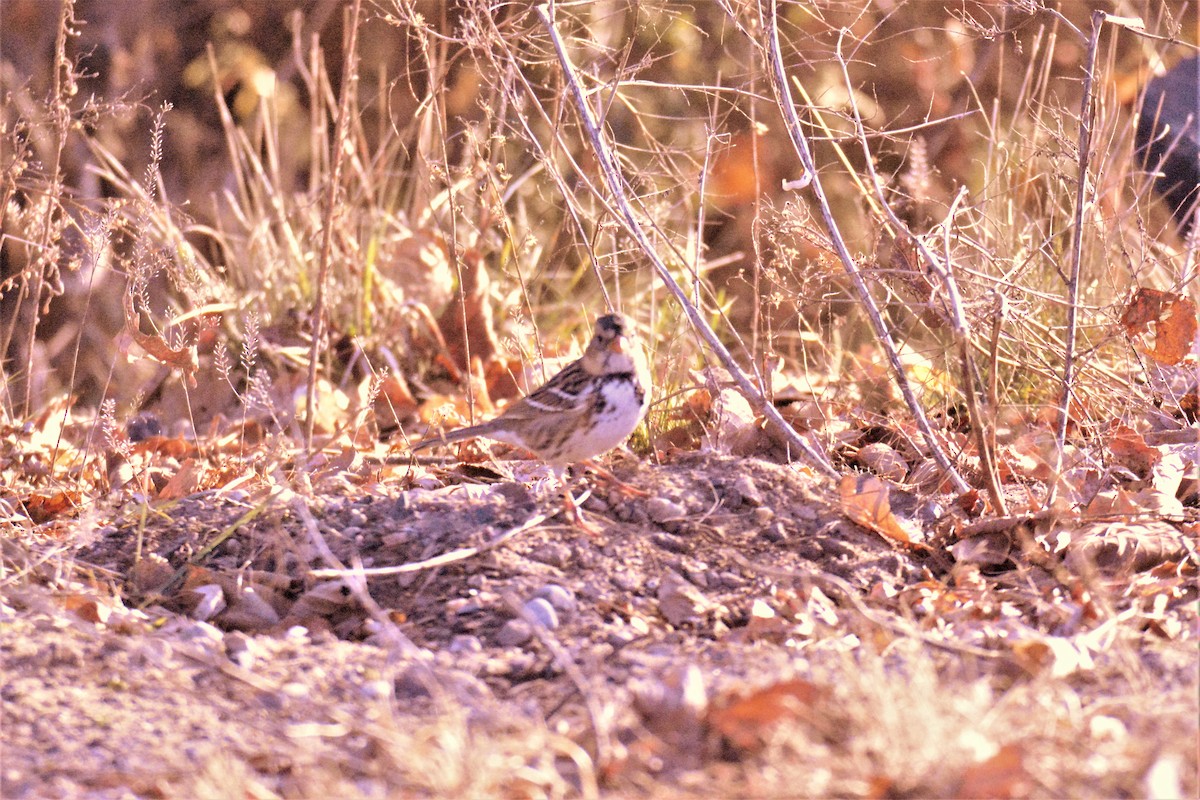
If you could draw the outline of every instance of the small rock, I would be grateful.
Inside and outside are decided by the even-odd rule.
[[[529,555],[529,559],[560,569],[564,569],[570,564],[572,552],[570,547],[561,543],[552,542],[541,545],[533,549]]]
[[[369,699],[383,699],[390,698],[392,693],[392,685],[389,681],[383,680],[374,680],[364,683],[361,687],[362,694]]]
[[[767,507],[759,507],[755,508],[751,516],[757,526],[764,527],[770,524],[775,518],[775,514],[773,510]]]
[[[183,624],[178,630],[176,635],[183,640],[214,648],[223,643],[223,633],[215,626],[206,622],[199,621],[189,624]]]
[[[258,647],[254,641],[244,633],[235,631],[227,633],[224,637],[224,642],[226,653],[229,659],[244,669],[252,669],[256,660],[256,651]]]
[[[685,578],[699,588],[704,589],[710,588],[710,576],[707,570],[707,565],[692,567],[684,567],[683,573]]]
[[[650,519],[657,524],[662,524],[670,520],[678,520],[687,516],[686,508],[680,504],[662,497],[654,497],[646,502],[646,511]]]
[[[664,533],[653,534],[651,540],[655,545],[670,552],[681,553],[686,553],[691,549],[687,542],[676,536]]]
[[[661,584],[657,593],[660,614],[673,626],[677,627],[683,623],[701,617],[715,606],[694,586],[676,573],[668,572]]]
[[[483,651],[483,646],[481,640],[477,636],[466,634],[460,634],[453,637],[447,647],[447,650],[451,653],[477,653]]]
[[[795,552],[801,557],[810,561],[821,561],[825,555],[825,550],[821,543],[815,539],[805,538],[800,538],[795,545]]]
[[[558,629],[559,624],[558,613],[554,607],[546,598],[536,597],[524,603],[523,609],[544,628],[550,630]]]
[[[618,650],[638,639],[641,634],[627,627],[622,627],[608,633],[605,640],[611,647]]]
[[[609,579],[615,588],[623,592],[631,594],[637,592],[641,587],[641,582],[637,576],[629,572],[623,571],[619,571],[612,574]]]
[[[226,608],[226,601],[221,587],[216,584],[206,584],[196,587],[191,590],[199,599],[190,615],[195,619],[202,621],[210,620]]]
[[[532,626],[522,619],[512,619],[505,623],[497,634],[496,639],[501,646],[508,647],[517,647],[527,642],[533,637]]]
[[[305,698],[309,696],[310,692],[310,687],[304,683],[298,682],[288,682],[281,685],[280,689],[284,695],[290,698]]]
[[[726,589],[740,589],[747,585],[747,579],[741,575],[730,571],[723,571],[717,575],[717,585]]]
[[[599,496],[593,492],[582,504],[582,508],[600,514],[608,514],[611,509],[609,504],[606,499]]]
[[[535,592],[535,597],[544,598],[557,611],[565,618],[575,613],[578,603],[573,593],[569,590],[557,584],[548,584]]]
[[[781,522],[775,521],[760,531],[760,535],[766,540],[773,543],[781,543],[787,540],[787,533]]]
[[[747,475],[741,475],[735,481],[732,487],[741,497],[742,503],[752,506],[758,507],[763,505],[763,498],[757,486],[751,477]]]

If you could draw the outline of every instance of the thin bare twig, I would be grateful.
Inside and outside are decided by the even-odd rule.
[[[369,594],[361,563],[356,565],[354,569],[347,569],[331,550],[321,534],[317,521],[302,498],[288,490],[279,493],[295,512],[308,535],[310,543],[324,561],[336,570],[339,577],[362,607],[380,627],[381,636],[403,655],[419,659],[421,649],[407,637]]]
[[[1078,299],[1082,252],[1083,215],[1088,196],[1088,175],[1092,132],[1095,110],[1093,99],[1093,88],[1099,38],[1107,14],[1101,10],[1094,10],[1091,17],[1092,28],[1085,67],[1079,126],[1078,173],[1071,245],[1070,271],[1067,277],[1067,319],[1063,358],[1062,388],[1056,437],[1054,476],[1061,474],[1075,374],[1075,348],[1078,326]],[[1056,498],[1059,483],[1057,479],[1051,482],[1046,501],[1046,507],[1050,507]]]
[[[729,371],[740,391],[766,420],[781,431],[788,443],[806,457],[810,464],[829,477],[837,477],[837,473],[827,458],[796,432],[738,364],[676,280],[658,254],[637,213],[631,205],[626,182],[611,149],[606,143],[576,75],[575,70],[555,27],[548,5],[538,5],[535,10],[551,38],[566,81],[591,144],[609,193],[619,212],[618,219],[651,263],[662,282],[683,309],[694,329],[698,331],[721,363]]]
[[[778,33],[776,0],[771,0],[769,10],[760,10],[765,31],[773,84],[786,127],[808,178],[835,250],[865,309],[874,331],[886,354],[895,380],[914,418],[933,457],[950,478],[958,491],[965,492],[970,488],[941,446],[904,372],[895,343],[839,229],[817,170],[811,149],[801,127],[786,79]],[[932,263],[937,260],[926,250],[924,254]],[[897,230],[906,230],[901,223]],[[885,212],[890,211],[885,202]]]
[[[498,547],[519,534],[529,530],[546,521],[559,512],[539,513],[522,523],[499,534],[483,544],[476,547],[464,547],[420,561],[386,567],[366,568],[351,570],[340,568],[310,570],[308,574],[315,578],[343,578],[353,575],[360,575],[364,577],[382,577],[419,571],[439,567],[466,560]],[[574,501],[581,505],[592,494],[590,489]]]

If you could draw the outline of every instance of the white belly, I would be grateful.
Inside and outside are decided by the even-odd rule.
[[[635,429],[645,414],[649,404],[648,393],[644,393],[640,401],[632,381],[607,381],[600,388],[604,401],[600,412],[593,417],[594,424],[588,431],[573,438],[570,449],[557,460],[568,463],[584,460],[608,451],[624,442]]]

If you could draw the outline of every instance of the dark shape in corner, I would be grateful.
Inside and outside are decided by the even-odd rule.
[[[1148,172],[1156,174],[1155,188],[1169,203],[1182,233],[1186,233],[1191,226],[1200,194],[1200,76],[1200,57],[1193,57],[1179,63],[1165,74],[1150,81],[1138,122],[1136,137],[1139,159]]]

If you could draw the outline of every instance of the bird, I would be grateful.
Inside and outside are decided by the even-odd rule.
[[[552,467],[561,484],[564,470],[569,465],[585,462],[620,445],[631,435],[646,414],[650,404],[652,386],[643,351],[635,335],[633,322],[623,314],[610,313],[596,319],[593,336],[581,357],[573,361],[530,394],[512,404],[490,421],[427,437],[409,448],[414,451],[476,438],[486,438],[524,448]],[[572,521],[587,529],[569,492],[564,492]],[[626,487],[609,474],[618,486]]]

